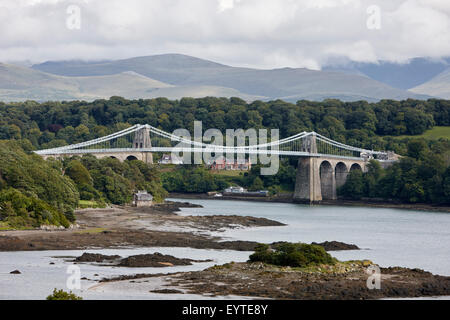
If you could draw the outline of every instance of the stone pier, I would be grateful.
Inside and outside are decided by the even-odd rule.
[[[368,160],[356,160],[339,159],[328,157],[301,157],[298,161],[294,198],[294,202],[307,203],[317,203],[323,200],[333,200],[337,199],[337,188],[345,184],[349,172],[353,170],[360,170],[365,172],[368,164]]]

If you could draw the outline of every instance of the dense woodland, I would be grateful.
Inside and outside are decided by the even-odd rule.
[[[315,131],[337,141],[368,149],[391,150],[405,156],[401,161],[385,171],[374,164],[368,173],[353,172],[339,192],[342,197],[357,199],[366,197],[441,204],[450,202],[449,140],[429,141],[407,137],[421,134],[434,126],[450,126],[450,101],[432,99],[427,101],[415,100],[398,101],[384,100],[376,103],[327,100],[322,102],[300,101],[295,104],[280,101],[247,103],[239,98],[213,98],[170,100],[164,98],[144,100],[127,100],[117,96],[108,100],[36,103],[32,101],[20,103],[0,103],[0,189],[0,225],[34,226],[46,223],[67,226],[73,218],[73,211],[80,200],[94,200],[100,203],[124,204],[130,201],[134,190],[146,189],[153,193],[157,200],[162,200],[168,192],[203,192],[222,189],[231,184],[240,184],[252,190],[269,189],[272,194],[293,189],[295,178],[295,159],[283,159],[279,173],[275,176],[260,176],[258,166],[236,178],[214,175],[202,166],[186,166],[163,172],[156,166],[150,166],[138,161],[119,162],[113,159],[98,160],[89,156],[61,161],[53,160],[45,161],[33,154],[32,150],[61,146],[100,137],[136,124],[149,124],[169,132],[179,128],[193,129],[194,120],[203,121],[203,128],[233,129],[264,128],[279,128],[282,138],[304,131]]]
[[[338,193],[345,198],[358,200],[362,198],[374,198],[394,200],[410,203],[450,204],[450,167],[448,161],[448,151],[446,152],[447,156],[447,161],[442,154],[431,150],[423,140],[415,140],[408,142],[408,155],[392,166],[383,170],[378,162],[372,161],[369,166],[368,172],[364,173],[360,171],[356,170],[350,172],[347,178],[346,184],[338,190]]]
[[[185,98],[178,101],[171,101],[164,98],[144,100],[128,100],[118,97],[113,97],[108,100],[99,100],[89,103],[80,101],[39,103],[30,101],[22,103],[0,103],[0,139],[28,139],[35,148],[45,148],[70,144],[105,135],[135,124],[149,124],[169,132],[179,128],[186,128],[192,131],[194,120],[202,121],[204,128],[218,128],[224,133],[226,129],[251,128],[278,128],[282,138],[304,131],[315,131],[337,141],[355,146],[385,150],[393,150],[401,154],[406,152],[405,144],[387,136],[417,135],[434,126],[450,126],[450,101],[442,100],[412,100],[400,101],[384,100],[377,103],[357,102],[343,102],[336,100],[327,100],[323,102],[300,101],[294,104],[279,100],[268,102],[255,101],[249,104],[238,98],[205,98],[199,99]]]
[[[17,228],[37,227],[41,225],[52,225],[68,227],[75,220],[73,213],[77,207],[80,200],[93,200],[100,205],[108,203],[117,204],[123,204],[131,202],[134,190],[147,190],[153,194],[155,201],[162,201],[168,194],[162,187],[157,169],[149,166],[139,161],[127,161],[122,163],[115,159],[106,158],[99,160],[92,156],[76,157],[62,161],[52,159],[45,161],[39,156],[29,152],[32,148],[31,144],[26,140],[11,141],[0,141],[0,228],[12,227]]]

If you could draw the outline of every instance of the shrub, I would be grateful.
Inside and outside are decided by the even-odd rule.
[[[46,300],[82,300],[82,297],[77,296],[70,291],[69,293],[62,290],[58,290],[55,288],[52,294],[52,295],[47,296]]]
[[[250,262],[257,262],[257,261],[280,266],[303,267],[319,264],[333,264],[337,261],[323,249],[325,248],[318,245],[310,245],[302,243],[279,243],[271,246],[265,244],[261,244],[257,246],[254,253],[250,257]]]
[[[15,228],[32,227],[38,227],[43,224],[50,224],[58,226],[63,226],[67,228],[69,226],[69,222],[64,214],[56,208],[41,200],[33,196],[29,196],[25,193],[13,188],[9,188],[0,191],[0,219]]]

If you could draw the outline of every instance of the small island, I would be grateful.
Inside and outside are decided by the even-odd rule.
[[[436,276],[422,270],[396,267],[388,268],[380,268],[380,289],[368,287],[368,268],[375,265],[370,261],[348,261],[342,262],[330,256],[323,247],[315,244],[310,245],[301,243],[278,243],[270,246],[261,244],[257,246],[256,250],[250,257],[248,262],[238,263],[233,262],[222,265],[217,265],[201,271],[178,273],[166,275],[155,275],[137,274],[133,276],[123,276],[100,280],[103,285],[112,286],[117,285],[121,282],[136,282],[143,283],[150,279],[158,278],[163,282],[163,286],[152,287],[152,282],[144,288],[153,292],[171,294],[198,294],[208,296],[237,296],[258,298],[308,300],[314,299],[325,300],[350,300],[417,297],[445,295],[450,295],[450,277]]]

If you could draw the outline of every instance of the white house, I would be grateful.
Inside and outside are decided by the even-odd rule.
[[[160,160],[157,162],[160,164],[172,164],[179,165],[183,164],[183,160],[180,158],[176,156],[174,156],[170,154],[164,154]]]
[[[230,187],[224,190],[225,193],[244,193],[248,191],[242,187],[238,186],[233,186],[231,187]]]

